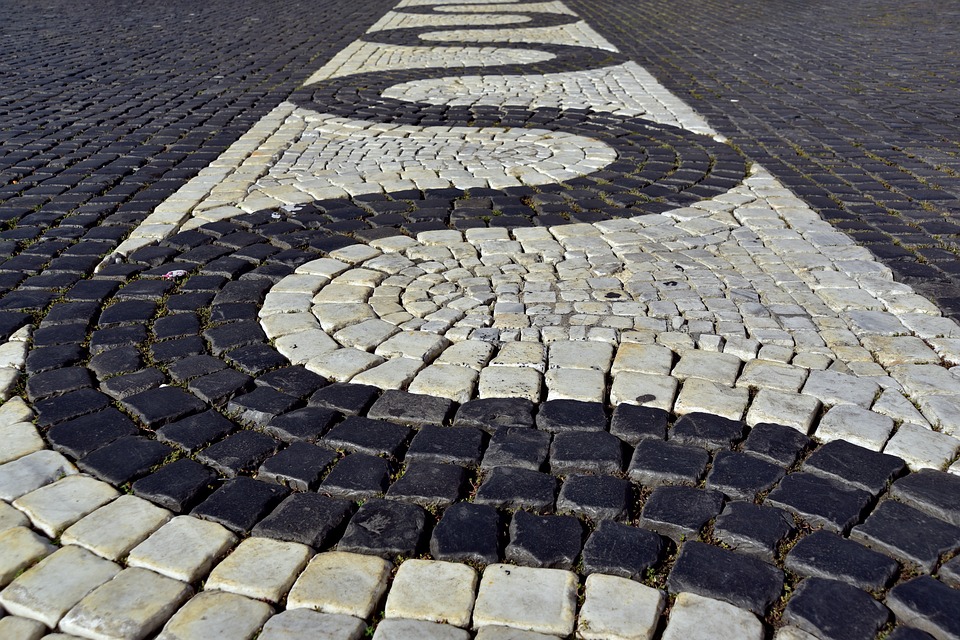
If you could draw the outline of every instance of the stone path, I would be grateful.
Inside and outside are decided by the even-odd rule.
[[[365,17],[368,31],[317,65],[219,155],[197,156],[195,176],[118,213],[44,211],[63,178],[10,199],[0,314],[0,432],[0,606],[1,636],[113,638],[360,638],[715,637],[718,624],[736,638],[960,638],[960,380],[960,327],[949,318],[724,136],[565,3],[406,1]],[[39,166],[24,159],[9,174]]]

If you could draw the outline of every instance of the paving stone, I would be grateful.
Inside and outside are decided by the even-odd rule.
[[[299,441],[314,442],[330,429],[332,425],[339,420],[340,414],[334,410],[320,407],[309,406],[285,413],[272,419],[268,425],[264,428],[264,432],[285,442],[294,442]]]
[[[266,459],[275,454],[280,445],[278,441],[266,434],[250,430],[241,429],[234,433],[198,452],[196,456],[198,461],[211,467],[227,478],[232,478],[242,473],[254,470]]]
[[[225,369],[227,365],[221,360],[209,355],[204,354],[200,355],[188,356],[177,360],[168,365],[167,369],[173,379],[178,382],[182,382],[221,371]]]
[[[296,581],[287,598],[287,610],[306,608],[329,614],[349,615],[361,619],[367,619],[371,615],[386,590],[389,576],[393,566],[390,562],[374,556],[340,552],[317,553]]]
[[[572,431],[556,433],[550,448],[550,469],[556,475],[563,475],[574,473],[616,474],[622,471],[623,461],[622,443],[615,437],[603,431]]]
[[[852,640],[874,638],[877,632],[889,619],[889,610],[865,592],[843,582],[812,577],[803,581],[793,594],[783,614],[784,620],[819,637],[832,640],[848,639]]]
[[[493,564],[500,560],[498,540],[500,528],[500,516],[493,507],[481,504],[463,503],[456,503],[446,509],[440,521],[434,529],[430,544],[430,553],[436,559],[445,561],[475,563],[482,565]]]
[[[955,590],[928,576],[920,576],[893,588],[886,598],[886,603],[899,621],[925,631],[938,638],[960,637],[960,594]]]
[[[17,527],[24,527],[29,526],[29,521],[23,513],[4,502],[0,501],[0,532]]]
[[[754,615],[749,612],[722,601],[687,592],[678,595],[671,609],[671,614],[662,638],[666,640],[707,640],[715,637],[716,629],[724,629],[724,633],[743,640],[759,640],[764,637],[763,625]]]
[[[785,467],[789,467],[794,464],[803,450],[811,444],[812,440],[807,436],[788,426],[766,423],[760,423],[752,427],[742,447],[744,451]]]
[[[508,366],[490,366],[481,370],[478,386],[478,394],[480,399],[511,398],[516,397],[532,402],[539,402],[543,385],[543,375],[537,371],[529,368]]]
[[[937,470],[943,468],[951,461],[955,459],[960,448],[960,440],[946,434],[934,431],[926,426],[905,422],[899,426],[893,436],[888,441],[882,452],[903,459],[911,470],[915,471],[923,469]]]
[[[742,418],[747,407],[749,395],[747,389],[733,388],[712,381],[699,378],[688,378],[683,384],[673,410],[680,415],[699,412],[708,412],[732,420],[737,421]]]
[[[663,375],[668,375],[673,367],[674,353],[669,349],[660,345],[629,343],[622,343],[618,348],[610,372],[615,375],[623,371]]]
[[[111,403],[109,397],[92,389],[81,389],[58,396],[37,402],[33,405],[38,414],[36,425],[43,427],[48,427],[64,421],[99,411],[108,407]]]
[[[329,546],[354,510],[354,504],[348,501],[312,493],[294,493],[289,496],[269,515],[258,523],[252,531],[253,535],[289,542],[304,544],[319,549]]]
[[[426,509],[447,508],[458,499],[466,478],[466,472],[460,466],[427,462],[413,462],[408,464],[402,476],[394,482],[388,491],[386,497],[404,502],[418,505]]]
[[[54,552],[56,548],[45,539],[25,526],[16,526],[0,532],[0,587],[6,586],[21,573],[38,561]]]
[[[77,473],[76,467],[60,453],[48,450],[42,450],[24,456],[0,466],[0,499],[10,502],[28,493],[53,482],[60,478]]]
[[[134,422],[116,409],[110,407],[98,412],[55,425],[47,431],[46,438],[55,449],[75,458],[81,458],[91,452],[121,437],[138,434],[138,429]]]
[[[300,402],[297,398],[280,392],[270,387],[261,386],[246,394],[235,397],[227,403],[227,412],[236,415],[240,421],[258,427],[262,427],[266,425],[277,416],[294,408]]]
[[[0,438],[5,444],[4,449],[0,454],[0,464],[8,462],[43,449],[45,445],[36,428],[28,422],[12,422],[7,424],[0,423]]]
[[[121,495],[117,499],[94,511],[66,529],[60,537],[61,544],[77,544],[109,560],[117,561],[125,557],[130,550],[141,542],[171,518],[170,512],[154,505],[147,501],[131,495]]]
[[[478,629],[475,637],[478,640],[552,640],[558,636],[543,634],[504,626],[493,625],[482,627]]]
[[[424,532],[426,520],[426,512],[419,506],[381,499],[373,499],[365,502],[351,519],[343,536],[337,546],[338,550],[343,551],[376,555],[386,558],[401,556],[409,557],[415,555]]]
[[[363,500],[383,494],[388,487],[391,469],[389,463],[382,458],[360,453],[345,455],[334,467],[322,482],[318,490],[331,495],[354,500]]]
[[[807,377],[808,372],[803,368],[789,365],[778,362],[759,359],[747,361],[741,373],[736,382],[736,386],[743,386],[753,389],[773,389],[785,392],[795,393],[799,391]]]
[[[728,449],[743,437],[745,427],[743,423],[707,413],[690,413],[681,417],[670,431],[669,438],[680,443],[700,446],[712,452],[722,449]]]
[[[804,462],[803,470],[824,477],[840,480],[875,495],[883,491],[891,480],[905,469],[902,459],[889,455],[877,453],[843,440],[837,440],[825,444],[816,451]]]
[[[707,488],[719,490],[730,498],[753,501],[759,493],[769,491],[784,475],[783,470],[778,466],[750,454],[727,451],[720,451],[715,457],[714,462],[706,482]]]
[[[190,512],[201,518],[218,523],[239,534],[247,532],[264,517],[289,493],[288,489],[272,483],[263,482],[242,476],[227,481],[210,496]]]
[[[631,480],[650,486],[657,486],[665,484],[697,484],[703,476],[709,459],[709,452],[699,447],[647,438],[640,441],[635,450],[628,468],[628,474]]]
[[[51,538],[57,538],[63,530],[84,516],[115,499],[120,494],[107,484],[82,475],[71,475],[22,496],[13,502],[13,506],[24,512],[35,526]]]
[[[19,640],[38,640],[45,635],[47,628],[44,624],[38,621],[16,616],[8,615],[0,619],[0,637],[11,638],[15,638]]]
[[[773,423],[789,426],[804,434],[809,433],[821,409],[821,401],[811,396],[785,392],[769,389],[761,389],[754,398],[745,418],[748,425],[756,425],[762,423]]]
[[[534,427],[534,404],[525,398],[484,398],[471,400],[463,404],[458,408],[454,420],[454,425],[460,427],[472,427],[481,429],[491,434],[504,427]]]
[[[641,526],[671,538],[678,543],[685,539],[695,538],[706,523],[721,512],[724,500],[723,495],[717,491],[705,490],[682,486],[661,486],[656,488],[646,501],[639,520]]]
[[[41,622],[51,628],[55,628],[63,616],[90,592],[120,572],[120,567],[78,547],[68,546],[60,549],[45,558],[18,577],[0,593],[0,603],[9,614],[30,618]]]
[[[842,439],[874,451],[882,450],[894,428],[894,423],[891,418],[853,406],[840,405],[830,408],[821,420],[816,431],[817,437],[824,441]]]
[[[614,377],[609,391],[611,404],[631,404],[654,408],[664,411],[669,411],[673,409],[678,387],[678,379],[665,375],[639,373],[626,371],[618,373]]]
[[[960,559],[960,555],[942,564],[938,571],[938,577],[945,583],[954,588],[960,587]]]
[[[411,462],[429,462],[455,464],[467,467],[474,467],[480,462],[485,436],[481,430],[469,427],[454,428],[430,426],[421,427],[412,440],[405,456],[405,460]]]
[[[394,390],[386,390],[373,405],[366,416],[371,419],[389,420],[394,422],[411,426],[436,425],[446,424],[452,416],[454,411],[454,403],[446,398],[440,398],[421,395]]]
[[[379,640],[400,640],[411,637],[423,638],[425,640],[468,640],[471,636],[467,632],[454,626],[432,622],[394,618],[384,620],[378,625],[373,637]]]
[[[302,544],[273,540],[268,538],[252,537],[243,541],[223,560],[216,566],[206,579],[205,589],[217,589],[276,604],[283,598],[314,553],[310,548]]]
[[[553,509],[556,486],[556,480],[552,475],[517,467],[497,467],[489,471],[475,495],[474,502],[504,509],[526,509],[537,512],[548,512]]]
[[[182,458],[162,467],[156,472],[134,482],[131,487],[135,495],[142,497],[176,513],[186,512],[206,495],[217,478],[216,472],[191,459]]]
[[[573,400],[551,400],[541,404],[536,419],[537,427],[542,430],[554,433],[569,431],[607,431],[607,420],[602,403],[584,402]]]
[[[664,594],[658,590],[620,577],[593,574],[587,577],[585,584],[585,601],[580,611],[577,633],[579,637],[596,640],[649,640],[653,637],[665,604]]]
[[[517,467],[536,471],[540,470],[547,458],[551,441],[551,435],[545,432],[524,427],[514,427],[512,428],[502,428],[495,432],[488,445],[481,461],[481,468],[486,470],[504,466],[511,467]]]
[[[202,413],[195,414],[177,421],[166,424],[156,430],[158,440],[172,444],[189,453],[193,453],[210,443],[221,439],[237,429],[236,425],[214,410],[209,410]]]
[[[332,429],[318,442],[322,445],[331,448],[374,455],[382,454],[393,457],[397,456],[403,443],[409,438],[411,430],[403,426],[380,420],[350,416]]]
[[[757,557],[769,563],[773,563],[779,546],[790,535],[795,531],[793,519],[790,515],[779,509],[746,502],[734,501],[727,504],[715,523],[713,535],[718,540],[733,550]]]
[[[475,570],[465,565],[436,561],[411,559],[404,562],[397,572],[387,598],[384,613],[386,619],[400,618],[443,623],[457,627],[465,627],[470,623],[478,577]]]
[[[684,353],[672,371],[672,376],[682,381],[693,377],[706,379],[728,387],[733,386],[737,378],[742,363],[739,358],[730,354],[720,353],[714,353],[706,351],[693,350]]]
[[[166,378],[160,370],[155,368],[148,368],[139,371],[118,376],[105,380],[100,386],[105,393],[116,400],[122,400],[133,395],[157,388],[166,383]]]
[[[664,543],[659,535],[646,530],[603,519],[589,537],[583,549],[583,574],[602,573],[637,580],[644,576],[647,570],[659,562],[664,550]]]
[[[806,382],[801,390],[803,394],[815,397],[827,406],[850,404],[866,409],[871,406],[880,389],[877,383],[867,378],[860,378],[852,375],[834,371],[811,371]]]
[[[205,402],[215,405],[222,405],[237,395],[247,390],[253,381],[251,377],[232,369],[224,369],[210,374],[194,378],[188,382],[187,387],[190,392]]]
[[[32,375],[26,385],[28,399],[33,403],[43,399],[58,396],[68,392],[91,387],[92,381],[89,371],[81,367],[66,367]]]
[[[261,640],[296,640],[307,638],[314,640],[361,640],[367,627],[365,621],[351,616],[323,613],[303,608],[286,610],[274,616],[267,621],[258,637]]]
[[[272,607],[268,604],[233,594],[219,591],[205,591],[196,595],[168,621],[156,639],[161,640],[190,640],[220,636],[246,640],[254,637],[273,612]]]
[[[902,561],[912,563],[930,573],[943,555],[960,549],[960,528],[928,515],[911,507],[892,500],[887,500],[882,502],[863,523],[853,528],[850,534],[851,538]]]
[[[273,482],[298,491],[315,490],[318,485],[323,474],[338,457],[335,453],[305,442],[295,442],[267,460],[258,468],[257,479]]]
[[[661,409],[625,404],[620,404],[614,410],[610,425],[610,433],[630,445],[635,446],[644,438],[648,437],[663,440],[666,436],[668,413]]]
[[[557,508],[559,512],[587,518],[592,521],[609,520],[623,520],[629,516],[629,506],[631,499],[631,487],[629,481],[609,476],[571,475],[564,481],[557,499]]]
[[[792,473],[787,475],[765,500],[765,504],[786,509],[815,526],[820,525],[827,530],[845,534],[852,525],[860,521],[862,513],[872,498],[870,493],[832,479],[824,478],[807,473]]]
[[[126,483],[146,474],[152,468],[162,463],[174,450],[168,445],[140,436],[123,436],[78,460],[77,464],[80,469],[100,479],[115,485]]]
[[[237,539],[230,531],[218,524],[187,516],[178,516],[168,522],[130,552],[127,559],[128,566],[144,568],[183,582],[192,583],[201,578],[206,576],[214,562],[236,544]]]
[[[513,516],[510,526],[510,541],[505,550],[505,560],[521,565],[545,568],[564,569],[571,569],[579,556],[583,542],[583,527],[577,519],[567,516],[538,516],[522,511],[517,511]]]
[[[785,560],[785,568],[802,576],[824,578],[840,581],[865,590],[879,590],[887,586],[899,570],[898,564],[887,556],[874,552],[855,542],[826,531],[816,531],[800,540],[788,553]]]
[[[960,477],[949,473],[932,470],[923,470],[903,477],[893,483],[890,494],[894,498],[922,511],[956,526],[960,526]]]
[[[188,585],[143,569],[130,568],[124,570],[86,596],[64,616],[60,623],[60,630],[82,636],[104,638],[145,638],[164,624],[193,593],[193,589]]]
[[[346,415],[355,415],[365,412],[373,403],[379,395],[379,390],[371,386],[343,383],[335,383],[320,389],[310,396],[308,404],[312,406],[318,406],[330,409]]]
[[[206,409],[206,405],[194,396],[174,387],[162,387],[141,392],[122,399],[122,403],[125,408],[148,427],[152,429],[202,411]]]
[[[489,565],[483,572],[474,609],[473,626],[479,629],[492,625],[512,627],[517,629],[562,636],[570,635],[574,630],[577,582],[575,574],[557,569],[539,569],[501,565]]]

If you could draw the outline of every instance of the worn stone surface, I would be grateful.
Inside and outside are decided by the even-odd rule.
[[[277,604],[287,592],[312,555],[312,550],[305,545],[257,537],[250,537],[243,541],[211,571],[206,580],[205,588],[227,591],[255,599]]]
[[[665,603],[664,594],[660,591],[623,578],[594,574],[587,577],[585,585],[585,600],[580,610],[578,622],[578,635],[586,639],[598,640],[606,638],[621,640],[627,639],[648,640],[652,638]]]
[[[783,616],[786,621],[818,637],[839,640],[843,638],[873,638],[881,626],[888,620],[890,613],[883,605],[872,598],[869,594],[843,582],[812,577],[803,581],[788,604]]]
[[[214,562],[236,544],[237,538],[230,531],[218,524],[187,516],[178,516],[167,523],[130,551],[127,560],[128,566],[145,568],[184,582],[191,583],[207,574]]]
[[[385,560],[371,556],[334,551],[316,555],[301,574],[288,594],[287,609],[309,608],[324,613],[346,615],[364,619],[370,616],[386,588],[386,579],[394,565]]]
[[[496,564],[488,567],[483,572],[474,608],[473,627],[478,628],[494,625],[504,626],[552,635],[569,635],[574,631],[576,600],[576,583],[575,574],[555,569],[539,569]]]
[[[441,623],[463,628],[469,625],[473,608],[478,577],[476,571],[465,565],[446,562],[411,559],[404,562],[397,571],[385,604],[384,614],[387,619],[396,618],[419,620]]]
[[[764,636],[763,624],[751,613],[722,601],[685,592],[679,594],[674,604],[669,621],[663,635],[664,640],[706,640],[715,636],[716,629],[722,628],[734,636],[746,640],[758,640]]]
[[[218,591],[205,591],[196,595],[168,621],[157,638],[165,640],[175,640],[223,636],[240,639],[253,638],[273,612],[271,605],[234,594]]]

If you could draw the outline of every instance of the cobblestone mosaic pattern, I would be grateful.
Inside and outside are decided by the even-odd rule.
[[[28,247],[4,264],[4,274],[34,270],[32,281],[0,299],[8,340],[1,346],[3,451],[0,461],[1,631],[37,638],[54,629],[82,637],[194,638],[224,628],[235,638],[301,637],[307,628],[338,638],[378,638],[697,637],[720,625],[739,638],[957,637],[960,536],[958,326],[721,136],[563,3],[467,5],[408,1],[388,13],[136,226],[55,258]]]

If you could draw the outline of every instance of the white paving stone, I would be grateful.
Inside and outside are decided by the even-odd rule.
[[[370,385],[385,389],[406,389],[417,374],[425,365],[424,360],[405,357],[395,357],[358,374],[351,379],[352,383]]]
[[[921,410],[932,426],[951,436],[960,437],[960,399],[948,396],[931,395],[919,397],[918,403]]]
[[[875,451],[882,450],[894,428],[894,421],[888,417],[850,405],[838,405],[829,409],[820,422],[815,435],[824,442],[841,439]]]
[[[38,640],[45,635],[47,628],[44,624],[38,621],[22,617],[9,615],[4,617],[0,617],[0,637],[15,640]]]
[[[508,627],[492,625],[480,628],[475,635],[475,640],[555,640],[559,636],[545,634]]]
[[[548,369],[587,369],[603,373],[608,372],[610,368],[614,350],[612,345],[601,342],[557,342],[551,344],[548,349]]]
[[[130,495],[121,495],[116,499],[79,520],[64,531],[60,539],[62,544],[77,544],[109,560],[118,561],[125,557],[129,551],[170,519],[173,515],[168,511],[140,498]]]
[[[723,629],[723,636],[740,640],[761,640],[764,636],[763,624],[751,613],[727,603],[682,591],[677,597],[671,610],[669,620],[661,640],[716,640],[718,630]]]
[[[480,398],[495,398],[514,397],[525,398],[535,402],[540,400],[543,379],[541,374],[534,369],[506,366],[491,366],[481,370],[478,388],[478,394]]]
[[[65,476],[79,473],[76,467],[60,453],[49,450],[42,450],[24,456],[0,466],[0,499],[11,502],[28,493],[53,482]]]
[[[623,343],[618,348],[612,365],[611,372],[615,376],[622,372],[629,372],[659,375],[669,375],[673,367],[674,353],[669,349],[660,345],[629,343]]]
[[[734,388],[698,377],[691,377],[684,381],[674,407],[674,412],[680,415],[696,412],[707,412],[733,420],[740,420],[743,416],[749,400],[749,391],[744,388]]]
[[[35,426],[28,422],[20,422],[6,423],[0,422],[0,440],[4,445],[0,452],[0,465],[43,449],[45,445]]]
[[[924,397],[932,395],[943,395],[960,396],[960,379],[945,368],[933,365],[899,365],[891,368],[890,375],[903,386],[904,391],[912,398],[917,401]]]
[[[885,389],[870,408],[873,411],[892,418],[897,422],[904,422],[930,426],[927,420],[914,405],[897,390],[889,389]]]
[[[144,569],[127,568],[86,596],[64,616],[60,623],[60,629],[68,633],[97,640],[140,640],[147,637],[162,626],[193,593],[193,589],[185,583],[165,577]]]
[[[14,527],[0,532],[0,589],[10,583],[19,573],[55,551],[56,547],[50,544],[48,540],[26,527]]]
[[[359,640],[364,636],[367,626],[366,621],[350,616],[322,613],[308,609],[300,608],[286,610],[270,618],[263,627],[257,640]]]
[[[470,634],[466,631],[455,626],[425,621],[390,618],[380,622],[373,636],[374,640],[406,640],[412,638],[427,640],[470,640]]]
[[[576,607],[577,578],[574,573],[553,569],[541,569],[495,564],[487,567],[483,573],[474,609],[473,626],[479,628],[489,625],[505,626],[542,633],[565,636],[573,632]]]
[[[749,426],[754,426],[761,423],[768,423],[779,424],[792,427],[808,435],[822,406],[819,400],[811,396],[766,389],[761,389],[754,398],[746,415],[746,421]]]
[[[564,399],[604,403],[606,395],[606,377],[603,372],[590,369],[550,369],[545,376],[545,383],[548,391],[547,400]]]
[[[577,636],[586,640],[651,640],[656,630],[666,599],[662,592],[628,579],[595,573],[588,576],[585,582],[585,600],[580,612],[577,629]]]
[[[0,501],[0,532],[17,527],[28,527],[30,523],[26,516],[18,510],[5,502]]]
[[[900,457],[905,460],[911,470],[917,470],[925,468],[942,469],[955,459],[960,449],[960,440],[946,434],[934,431],[928,427],[912,423],[903,423],[888,441],[882,452]]]
[[[801,391],[804,394],[816,398],[826,406],[845,404],[850,404],[865,408],[871,407],[881,388],[876,382],[851,375],[827,370],[829,371],[811,371]]]
[[[692,350],[683,354],[673,370],[672,376],[682,381],[691,378],[699,378],[711,381],[722,385],[733,386],[739,373],[741,362],[738,358],[730,354]]]
[[[344,348],[328,352],[309,360],[304,366],[309,370],[336,382],[346,382],[358,374],[385,361],[382,357],[358,349]]]
[[[610,391],[610,399],[613,404],[633,404],[658,408],[668,411],[672,410],[679,385],[677,379],[667,375],[663,375],[628,372],[622,372],[614,376]]]
[[[312,550],[307,545],[257,537],[252,537],[243,541],[222,561],[215,567],[206,580],[205,588],[227,591],[259,600],[278,603],[290,588],[313,554]]]
[[[64,529],[86,515],[115,499],[120,494],[108,484],[83,475],[72,475],[35,490],[15,500],[13,505],[25,513],[35,526],[52,538],[57,538]]]
[[[476,571],[469,566],[447,562],[411,559],[402,564],[396,574],[386,601],[385,618],[403,618],[448,624],[457,627],[467,627],[471,619],[478,579]]]
[[[333,551],[317,554],[311,561],[290,590],[287,600],[287,609],[308,608],[324,613],[347,615],[365,619],[371,615],[387,587],[387,579],[393,567],[391,563],[377,557]]]
[[[806,379],[808,372],[804,369],[779,362],[757,359],[746,363],[741,374],[737,380],[735,385],[755,389],[772,389],[787,392],[798,392]]]
[[[412,393],[448,398],[462,404],[474,397],[477,384],[480,375],[477,370],[459,365],[437,362],[419,371],[407,389]]]
[[[274,345],[280,353],[294,364],[305,364],[313,360],[324,357],[328,354],[340,349],[340,345],[325,332],[317,329],[312,329],[285,335],[275,340]]]
[[[221,557],[236,544],[236,536],[219,524],[202,520],[188,516],[178,516],[169,521],[132,550],[127,559],[128,566],[141,567],[184,582],[191,583],[207,575],[214,562]]]
[[[255,637],[260,629],[273,612],[272,607],[268,604],[230,593],[218,591],[205,591],[196,595],[167,622],[156,640],[247,640]]]

